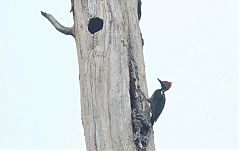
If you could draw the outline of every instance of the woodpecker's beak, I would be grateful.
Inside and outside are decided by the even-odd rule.
[[[157,78],[157,79],[161,84],[162,81],[161,80]]]

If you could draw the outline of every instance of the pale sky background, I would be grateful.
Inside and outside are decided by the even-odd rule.
[[[149,95],[160,86],[156,78],[172,81],[174,86],[167,92],[167,102],[164,110],[154,127],[156,149],[237,149],[238,127],[237,60],[238,43],[237,38],[237,0],[143,0],[142,8],[143,14],[140,23],[145,44],[144,51]],[[68,148],[85,150],[85,145],[83,131],[80,119],[80,106],[77,57],[74,39],[70,36],[66,36],[56,31],[50,23],[40,14],[41,10],[51,13],[64,25],[71,26],[73,22],[70,12],[70,0],[44,0],[38,1],[26,0],[22,1],[10,0],[1,0],[0,11],[1,24],[0,29],[0,149],[49,149]]]

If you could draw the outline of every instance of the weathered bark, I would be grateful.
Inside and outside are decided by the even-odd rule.
[[[74,18],[74,24],[72,32],[75,38],[78,56],[81,100],[81,113],[87,150],[90,151],[99,150],[97,151],[112,150],[116,151],[121,150],[145,150],[146,144],[142,143],[142,136],[137,135],[144,135],[148,143],[148,150],[155,150],[154,145],[152,129],[148,127],[149,115],[149,105],[145,100],[147,93],[147,86],[146,82],[144,60],[141,34],[138,21],[139,16],[137,12],[139,12],[138,7],[138,0],[105,0],[101,1],[97,0],[71,0],[73,7],[71,8]],[[96,19],[92,27],[90,21],[91,18]],[[142,134],[143,130],[143,128],[147,134]],[[104,25],[101,28],[101,19]],[[140,119],[135,117],[140,115]],[[92,30],[95,32],[88,32]]]

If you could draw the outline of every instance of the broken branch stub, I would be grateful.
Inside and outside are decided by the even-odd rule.
[[[75,37],[74,31],[73,29],[75,28],[71,27],[66,27],[60,24],[52,15],[45,12],[41,11],[41,14],[51,22],[51,23],[56,29],[57,30],[62,33],[66,35],[73,35],[71,36]]]

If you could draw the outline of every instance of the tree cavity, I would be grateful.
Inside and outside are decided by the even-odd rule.
[[[103,28],[103,19],[97,18],[99,17],[94,17],[93,19],[92,17],[89,21],[88,26],[88,31],[92,34],[96,33],[97,32]]]

